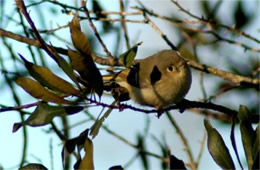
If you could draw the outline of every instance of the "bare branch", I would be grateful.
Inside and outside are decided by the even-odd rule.
[[[127,28],[125,20],[125,16],[123,15],[122,14],[121,19],[122,19],[121,24],[124,31],[124,35],[127,49],[130,49],[129,39],[128,34]],[[120,2],[120,11],[123,12],[124,12],[125,8],[124,7],[124,1],[122,0],[118,1]]]
[[[196,165],[194,161],[191,149],[185,136],[184,135],[184,134],[180,128],[177,123],[174,119],[170,114],[169,112],[166,112],[166,114],[169,120],[176,131],[176,132],[179,136],[185,148],[185,150],[189,159],[189,164],[188,164],[191,168],[192,170],[196,170]]]
[[[167,38],[165,34],[163,34],[163,32],[158,28],[156,24],[155,25],[153,21],[152,23],[152,20],[147,16],[149,15],[146,15],[145,11],[141,11],[143,12],[143,15],[149,25],[151,25],[152,28],[160,35],[173,50],[178,51],[177,47]]]
[[[210,20],[205,20],[204,18],[200,18],[192,14],[189,15],[191,16],[199,20],[200,21],[179,20],[173,19],[169,17],[159,15],[151,10],[150,10],[143,6],[142,8],[138,7],[135,7],[133,8],[143,12],[155,17],[163,19],[183,29],[191,31],[200,33],[209,34],[213,35],[219,41],[221,41],[229,43],[237,46],[242,47],[246,50],[254,51],[255,52],[259,53],[260,51],[260,49],[256,48],[253,48],[243,43],[239,42],[229,39],[225,38],[222,36],[218,34],[213,30],[204,30],[196,28],[193,28],[186,25],[183,25],[187,23],[192,24],[196,23],[197,24],[202,24],[209,25],[209,24],[218,26],[223,27],[228,30],[232,31],[238,34],[246,37],[258,43],[259,45],[260,41],[260,40],[257,39],[241,31],[236,29],[222,24],[218,24]],[[190,12],[184,9],[182,10],[185,10],[186,12]]]
[[[95,35],[99,41],[107,55],[110,59],[114,58],[108,50],[106,46],[100,36],[95,26],[92,21],[90,16],[89,13],[88,9],[86,7],[86,2],[83,0],[81,0],[81,7],[83,8],[86,15],[89,21],[90,25],[93,30]]]
[[[182,7],[178,2],[179,1],[173,0],[171,0],[180,10],[181,11],[194,18],[198,20],[203,23],[207,24],[209,23],[215,25],[219,27],[222,27],[239,35],[243,36],[256,42],[259,44],[260,42],[260,40],[242,31],[235,28],[236,27],[231,27],[221,24],[219,24],[212,20],[208,20],[204,18],[201,18],[191,13],[187,10]]]
[[[36,103],[32,103],[24,105],[12,107],[4,107],[0,108],[0,113],[3,112],[12,111],[19,110],[17,111],[24,109],[33,107],[38,105],[40,102],[34,102]]]
[[[260,79],[255,78],[251,78],[234,74],[230,72],[222,71],[224,70],[219,69],[209,66],[201,64],[191,60],[189,60],[188,63],[190,66],[198,70],[215,75],[219,77],[229,81],[237,85],[242,86],[253,87],[257,89],[259,87],[260,83]]]
[[[198,70],[214,75],[229,81],[237,85],[242,86],[258,88],[260,84],[260,79],[247,77],[238,75],[230,72],[226,72],[226,71],[209,66],[202,64],[199,63],[195,61],[190,60],[189,59],[188,64],[195,69]],[[0,28],[0,36],[5,36],[18,41],[40,48],[42,48],[42,46],[39,40],[35,40],[4,30]],[[104,65],[117,66],[122,65],[117,59],[110,60],[98,56],[96,55],[91,56],[93,57],[94,61],[102,65]],[[67,55],[67,50],[62,48],[56,47],[53,48],[58,52],[62,54]],[[167,35],[163,37],[167,39]]]

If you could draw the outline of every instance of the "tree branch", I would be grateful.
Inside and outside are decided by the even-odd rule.
[[[170,112],[166,112],[166,114],[168,118],[171,123],[171,124],[174,128],[175,130],[176,128],[176,132],[179,136],[184,146],[187,153],[187,155],[189,159],[189,164],[192,170],[196,170],[196,165],[194,161],[192,153],[191,148],[189,145],[187,140],[182,131],[175,120],[174,119],[169,113]]]
[[[260,42],[260,40],[257,39],[241,31],[234,28],[232,28],[222,24],[218,24],[210,20],[207,20],[203,18],[200,18],[190,13],[188,14],[192,17],[199,20],[200,21],[179,20],[173,19],[169,17],[159,15],[151,10],[147,9],[143,4],[142,7],[143,8],[138,7],[134,7],[134,9],[136,9],[139,11],[150,15],[167,21],[178,27],[182,28],[182,29],[200,33],[209,34],[213,35],[217,40],[226,42],[234,45],[243,47],[246,51],[247,50],[253,51],[259,53],[260,51],[260,49],[256,48],[253,48],[243,43],[234,41],[234,40],[229,39],[225,38],[218,34],[213,30],[212,29],[208,30],[204,30],[196,28],[189,27],[189,26],[183,24],[189,23],[190,24],[209,24],[219,26],[224,28],[228,30],[236,33],[256,42],[259,44]],[[188,11],[182,8],[181,10],[185,10],[185,12],[189,12]],[[176,2],[174,1],[173,1],[174,3]]]
[[[121,15],[121,23],[124,33],[125,40],[127,49],[128,50],[130,49],[130,45],[129,40],[128,32],[125,20],[125,16],[123,15]],[[123,12],[125,11],[124,2],[123,0],[119,0],[120,6],[120,11]]]
[[[230,27],[226,25],[216,23],[215,21],[206,19],[205,18],[201,18],[191,13],[187,10],[182,7],[178,2],[179,1],[173,0],[171,0],[180,10],[181,11],[185,13],[193,18],[197,19],[198,20],[203,23],[207,24],[209,23],[217,26],[218,28],[218,26],[222,27],[239,35],[239,36],[241,35],[258,43],[259,45],[260,41],[260,40],[242,31],[237,29],[234,27]]]
[[[111,60],[113,57],[107,48],[105,44],[101,38],[95,26],[92,21],[88,10],[86,6],[86,2],[83,0],[81,0],[81,7],[83,8],[86,15],[89,21],[91,27],[94,32],[95,35],[102,46],[104,50],[109,58]]]
[[[188,63],[189,65],[197,70],[203,71],[203,72],[212,74],[213,75],[217,76],[225,80],[227,80],[237,85],[242,86],[253,87],[257,89],[259,88],[260,83],[260,79],[256,78],[251,78],[234,74],[230,72],[226,72],[226,71],[209,66],[202,64],[196,62],[192,60],[189,60]]]
[[[199,63],[195,61],[190,60],[189,59],[188,64],[195,69],[198,70],[217,76],[223,79],[231,82],[237,85],[242,86],[258,88],[260,84],[260,79],[247,77],[238,75],[230,72],[226,72],[226,71],[209,66],[202,64]],[[39,40],[36,40],[16,34],[13,33],[0,28],[0,36],[8,37],[14,40],[28,44],[39,48],[43,48]],[[115,59],[109,60],[107,58],[103,58],[99,56],[95,55],[93,55],[93,60],[99,64],[103,65],[116,66],[122,66],[122,64],[119,60]],[[61,48],[53,46],[54,49],[59,53],[64,55],[68,55],[68,50],[66,49]],[[164,36],[165,39],[168,39],[167,36]],[[138,62],[138,60],[135,61]]]

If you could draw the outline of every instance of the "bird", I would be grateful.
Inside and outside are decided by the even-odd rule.
[[[191,86],[192,80],[192,76],[190,68],[184,58],[180,56],[179,52],[172,50],[162,50],[153,55],[146,58],[140,60],[134,64],[130,67],[126,68],[114,75],[102,79],[109,82],[113,81],[121,87],[127,90],[129,97],[133,100],[138,104],[146,106],[150,106],[156,108],[157,110],[161,110],[168,106],[172,104],[176,104],[182,101],[189,90]]]

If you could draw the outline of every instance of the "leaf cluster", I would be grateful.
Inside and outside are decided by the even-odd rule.
[[[259,132],[259,122],[255,129],[253,129],[250,117],[250,114],[246,106],[240,106],[239,112],[237,118],[239,121],[241,136],[248,167],[248,169],[259,169],[260,165],[259,164],[260,144],[259,146],[260,139]],[[206,121],[205,119],[204,124],[207,131],[208,137],[207,144],[208,142],[208,149],[212,157],[219,166],[223,169],[236,169],[235,166],[234,161],[230,154],[230,152],[225,143],[219,132],[214,128],[212,126],[207,119]],[[241,167],[239,168],[243,169],[243,167],[241,163],[240,164],[240,159],[237,153],[236,147],[234,147],[235,140],[231,137],[235,135],[233,130],[232,130],[230,135],[234,150],[237,155],[238,161]]]

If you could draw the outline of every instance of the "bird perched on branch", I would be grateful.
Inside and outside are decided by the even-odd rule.
[[[112,76],[104,76],[103,79],[105,81],[114,82],[120,86],[126,89],[129,94],[129,97],[137,103],[141,105],[151,106],[156,108],[160,110],[167,106],[171,104],[175,104],[181,101],[185,96],[188,92],[190,88],[192,80],[191,72],[189,67],[187,63],[176,51],[172,50],[163,50],[155,54],[144,59],[128,68],[123,69],[122,71]]]

